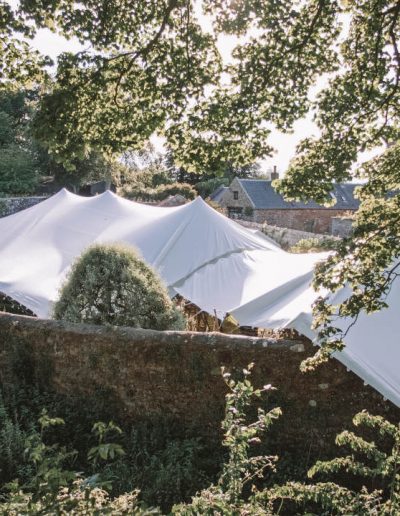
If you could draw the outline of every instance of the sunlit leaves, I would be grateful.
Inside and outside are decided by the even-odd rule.
[[[33,28],[26,24],[23,19],[18,18],[8,3],[4,1],[0,1],[0,89],[11,89],[22,86],[31,86],[44,80],[46,76],[45,67],[51,63],[50,59],[44,56],[41,56],[39,52],[32,49],[29,44],[27,38],[31,38],[34,34]]]
[[[229,166],[245,166],[272,153],[267,139],[273,126],[290,132],[295,121],[312,111],[320,132],[319,138],[303,140],[279,188],[290,199],[313,198],[322,203],[332,202],[329,193],[334,182],[347,180],[355,175],[369,180],[360,192],[361,207],[355,223],[354,240],[345,242],[317,271],[315,284],[336,292],[346,283],[350,290],[349,298],[339,301],[323,297],[315,304],[314,323],[323,346],[315,360],[319,361],[343,346],[344,333],[334,321],[339,317],[355,318],[362,310],[375,311],[385,307],[387,294],[398,273],[400,203],[398,174],[400,113],[400,1],[387,0],[202,0],[203,11],[212,19],[214,34],[206,32],[197,18],[194,0],[126,0],[120,1],[22,0],[17,15],[4,2],[0,3],[1,71],[8,85],[37,77],[43,63],[14,34],[30,37],[38,27],[46,27],[69,38],[76,37],[86,49],[76,55],[65,54],[60,57],[54,83],[45,89],[41,109],[36,120],[37,136],[50,150],[54,157],[72,170],[76,161],[96,150],[109,156],[131,149],[140,149],[153,133],[164,135],[178,165],[195,174],[223,172]],[[228,34],[238,37],[230,63],[222,63],[216,44],[217,38]],[[360,152],[383,145],[388,149],[380,158],[354,171]],[[310,92],[322,77],[326,85],[315,99]]]

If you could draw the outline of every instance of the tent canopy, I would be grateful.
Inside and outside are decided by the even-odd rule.
[[[314,264],[326,256],[319,254],[294,255],[283,251],[267,237],[258,232],[246,229],[209,207],[200,197],[188,204],[176,207],[154,207],[128,201],[110,192],[91,198],[80,197],[62,189],[59,193],[37,205],[0,220],[0,291],[15,299],[41,317],[49,317],[60,288],[73,262],[89,244],[120,242],[135,247],[146,261],[160,273],[172,296],[178,293],[209,313],[217,313],[221,318],[229,311],[240,324],[268,328],[293,328],[312,339],[316,337],[311,329],[311,306],[317,295],[311,286]],[[396,284],[389,295],[390,309],[371,315],[362,314],[347,336],[345,350],[336,355],[339,360],[400,407],[400,351],[397,318],[397,312],[400,305],[400,290]]]

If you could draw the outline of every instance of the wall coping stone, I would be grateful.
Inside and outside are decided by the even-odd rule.
[[[154,340],[166,344],[172,341],[176,344],[195,343],[211,346],[219,345],[224,346],[236,346],[253,348],[255,347],[292,350],[293,346],[302,342],[298,339],[259,338],[242,335],[229,335],[218,332],[163,331],[129,327],[115,326],[101,326],[88,324],[67,322],[58,320],[44,319],[28,316],[10,314],[4,312],[0,314],[0,329],[8,327],[21,327],[39,330],[60,330],[78,335],[89,335],[94,334],[98,336],[111,337],[115,338],[115,346],[121,345],[117,339],[124,341],[124,347],[129,340],[137,343]]]

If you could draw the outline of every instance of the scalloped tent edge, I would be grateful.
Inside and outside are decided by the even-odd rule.
[[[0,291],[26,306],[40,317],[50,317],[53,303],[73,261],[92,243],[122,242],[137,249],[145,261],[159,272],[169,290],[171,297],[178,293],[204,310],[222,317],[229,312],[243,325],[271,328],[293,328],[312,339],[316,337],[311,328],[311,306],[317,295],[311,286],[314,264],[324,256],[320,254],[295,255],[284,252],[267,237],[243,227],[214,210],[199,197],[190,203],[176,207],[155,207],[129,201],[109,192],[91,198],[81,197],[62,189],[58,194],[30,208],[0,220]],[[335,355],[337,359],[398,406],[400,406],[400,354],[398,322],[398,309],[400,305],[400,288],[396,282],[389,295],[389,308],[378,313],[367,315],[363,313],[347,335],[345,350]],[[340,321],[344,328],[349,321]]]

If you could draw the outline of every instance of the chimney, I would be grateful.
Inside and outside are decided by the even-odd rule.
[[[274,165],[273,170],[273,172],[271,172],[271,181],[278,179],[279,179],[279,173],[277,171],[277,167],[278,166]]]

